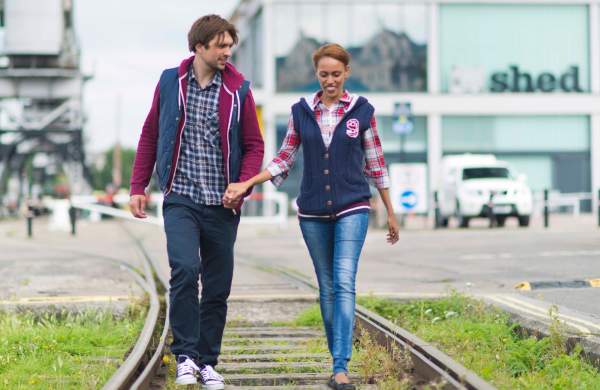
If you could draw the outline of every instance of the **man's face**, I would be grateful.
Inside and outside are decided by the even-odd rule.
[[[203,62],[207,64],[211,68],[215,70],[223,70],[232,53],[232,48],[234,44],[233,37],[226,31],[225,33],[215,36],[209,43],[207,48],[200,44],[196,44],[196,54],[199,55]]]

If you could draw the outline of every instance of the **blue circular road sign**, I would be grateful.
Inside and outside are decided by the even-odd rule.
[[[400,196],[400,201],[401,205],[407,209],[411,209],[415,207],[418,203],[418,199],[417,195],[414,191],[410,190],[405,190]]]

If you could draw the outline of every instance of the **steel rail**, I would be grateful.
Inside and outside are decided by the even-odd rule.
[[[443,390],[496,390],[494,386],[485,381],[472,371],[466,368],[435,347],[379,315],[356,303],[355,314],[357,326],[355,331],[361,328],[366,329],[378,344],[382,346],[391,353],[396,349],[404,350],[410,353],[417,377],[428,382],[445,382]],[[318,287],[310,280],[299,275],[282,268],[274,267],[273,270],[283,276],[294,280],[317,291]]]
[[[356,305],[356,318],[358,326],[367,330],[378,344],[382,345],[390,352],[398,348],[410,352],[417,379],[431,382],[444,382],[444,389],[477,390],[494,390],[493,386],[436,348],[382,317],[359,305]],[[136,243],[143,254],[144,260],[144,273],[148,282],[147,291],[150,296],[150,309],[142,332],[132,351],[124,362],[106,384],[103,389],[148,389],[161,360],[169,328],[168,315],[165,315],[165,324],[163,328],[159,343],[152,356],[144,366],[144,359],[151,347],[151,341],[157,325],[160,307],[157,292],[155,276],[165,288],[167,280],[159,271],[151,256],[147,253],[141,241],[130,232],[127,228],[123,227]],[[309,280],[282,268],[274,267],[274,271],[282,276],[315,290],[319,289]],[[81,204],[75,207],[83,208]],[[157,224],[154,220],[150,223]]]
[[[136,375],[143,363],[148,351],[151,347],[152,338],[155,332],[159,317],[160,311],[160,303],[158,297],[157,289],[152,270],[148,260],[144,258],[144,273],[147,285],[146,290],[150,301],[150,305],[143,328],[134,346],[126,359],[103,387],[104,390],[125,389],[130,389],[133,383],[136,379]]]
[[[161,363],[166,344],[170,326],[169,319],[169,295],[168,292],[164,294],[164,322],[161,334],[157,344],[149,360],[144,364],[144,360],[151,351],[152,345],[148,343],[143,354],[139,356],[137,362],[132,360],[131,365],[127,368],[131,373],[128,386],[123,388],[132,389],[149,389]],[[159,291],[154,279],[156,278],[164,290],[168,291],[168,281],[165,276],[160,271],[152,256],[147,251],[140,239],[133,234],[126,226],[122,225],[121,226],[136,244],[144,259],[145,268],[146,274],[149,274],[155,291]],[[155,332],[154,328],[150,334],[150,338]],[[140,339],[147,336],[140,333]]]
[[[476,374],[451,358],[447,355],[418,337],[379,315],[357,304],[356,311],[357,329],[363,328],[369,332],[378,344],[384,347],[391,352],[398,348],[409,352],[416,372],[420,379],[430,382],[438,382],[442,380],[445,384],[444,389],[478,390],[492,390],[496,388],[482,379]]]
[[[143,328],[135,344],[125,360],[113,374],[103,387],[104,390],[149,389],[152,381],[160,365],[165,347],[170,326],[168,316],[168,292],[165,296],[165,303],[162,307],[158,296],[157,280],[162,286],[163,290],[167,291],[168,282],[164,275],[160,274],[157,266],[144,248],[142,243],[131,231],[121,224],[123,228],[135,243],[143,256],[143,271],[144,277],[139,276],[136,280],[148,294],[149,300],[149,307]],[[73,203],[73,207],[84,210],[97,212],[126,220],[133,220],[161,226],[161,221],[156,218],[149,218],[145,221],[133,218],[130,214],[113,208],[91,204],[82,203]],[[164,322],[159,340],[155,349],[153,343],[159,322],[159,318],[161,314],[161,308],[164,318]]]

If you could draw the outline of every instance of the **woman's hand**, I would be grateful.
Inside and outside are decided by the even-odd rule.
[[[246,182],[241,182],[239,183],[230,183],[227,188],[223,197],[223,202],[225,207],[232,206],[236,206],[239,202],[243,196],[248,190],[249,186]]]
[[[399,227],[398,223],[394,214],[390,214],[392,215],[388,215],[388,227],[387,242],[391,244],[392,245],[396,243],[398,241],[399,237]]]

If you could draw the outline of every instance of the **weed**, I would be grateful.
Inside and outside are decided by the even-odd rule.
[[[63,311],[39,314],[28,312],[18,313],[0,312],[0,387],[8,388],[65,389],[96,388],[106,381],[122,360],[128,350],[135,342],[144,322],[145,308],[133,306],[123,318],[117,318],[110,312],[98,310],[90,310],[79,313]]]
[[[558,318],[556,308],[551,308],[549,315],[551,322],[549,337],[540,339],[522,336],[516,332],[517,325],[512,323],[508,315],[500,310],[488,307],[485,303],[453,292],[447,297],[435,300],[414,301],[403,303],[371,297],[359,297],[359,302],[434,345],[500,389],[585,389],[599,388],[600,376],[593,366],[580,359],[581,347],[577,346],[569,354],[565,346],[566,338],[566,327]]]
[[[364,329],[358,329],[359,336],[357,342],[356,358],[352,364],[356,369],[362,379],[366,383],[377,384],[379,389],[410,389],[412,383],[408,378],[408,374],[413,366],[410,355],[406,351],[393,347],[390,353],[383,347],[374,342],[368,332]]]
[[[318,305],[312,305],[306,309],[301,312],[295,319],[292,323],[293,326],[299,327],[303,326],[310,327],[323,327],[323,323],[320,308]]]

